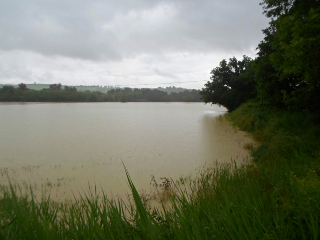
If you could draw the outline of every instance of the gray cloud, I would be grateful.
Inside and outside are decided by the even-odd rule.
[[[180,78],[175,75],[164,71],[162,71],[157,68],[155,68],[153,69],[154,73],[155,73],[160,76],[173,79],[178,79]]]
[[[12,1],[0,0],[0,50],[4,51],[21,50],[31,51],[50,56],[58,55],[73,58],[96,60],[118,60],[143,54],[164,54],[170,52],[186,52],[205,53],[217,51],[222,52],[239,52],[256,45],[261,38],[261,30],[266,24],[267,20],[262,17],[261,8],[255,0],[238,1],[234,0],[215,1],[209,0],[157,0],[153,1],[143,0],[108,1],[94,0],[88,1],[84,0],[76,1],[55,0],[37,1],[28,0],[22,1]]]
[[[233,56],[240,57],[244,54],[254,57],[256,46],[262,38],[261,30],[267,26],[268,20],[263,17],[261,7],[256,0],[116,0],[11,0],[0,0],[0,83],[30,83],[34,82],[45,83],[60,83],[70,85],[122,85],[154,87],[162,86],[165,81],[170,87],[174,81],[178,87],[197,88],[202,88],[205,79],[209,80],[211,69],[218,65],[223,58],[227,59]],[[181,81],[190,83],[177,83]]]

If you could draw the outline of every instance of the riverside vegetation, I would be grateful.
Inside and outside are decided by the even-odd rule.
[[[311,115],[280,110],[276,108],[262,108],[258,102],[248,102],[227,116],[231,121],[242,129],[250,132],[259,145],[248,145],[255,161],[239,166],[235,164],[219,165],[203,169],[199,177],[189,181],[180,180],[167,185],[158,191],[171,191],[160,207],[152,209],[148,208],[136,189],[127,171],[127,176],[133,200],[130,204],[120,199],[114,200],[108,199],[106,195],[96,196],[94,187],[90,193],[84,193],[80,199],[70,203],[54,203],[48,197],[39,201],[33,197],[31,188],[29,197],[22,197],[16,190],[5,191],[0,206],[0,239],[319,239],[320,233],[320,161],[319,128],[313,123]]]

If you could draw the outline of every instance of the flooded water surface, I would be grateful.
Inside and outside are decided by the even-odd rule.
[[[39,193],[45,190],[55,199],[71,198],[79,192],[86,191],[89,185],[94,186],[108,194],[121,195],[128,191],[123,163],[128,170],[134,183],[138,189],[149,189],[152,175],[156,178],[165,177],[177,178],[183,175],[194,174],[196,170],[207,164],[212,164],[217,160],[221,162],[229,162],[231,158],[240,160],[247,156],[247,152],[243,149],[243,145],[251,140],[242,132],[237,132],[225,121],[218,120],[219,116],[224,115],[226,109],[201,103],[0,103],[0,186],[8,186],[8,179],[26,189],[30,184],[35,192]]]

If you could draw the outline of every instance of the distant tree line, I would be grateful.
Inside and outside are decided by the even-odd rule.
[[[66,86],[62,87],[61,83],[49,85],[49,88],[40,90],[34,90],[28,89],[26,84],[20,83],[16,89],[14,86],[6,85],[0,89],[0,101],[32,102],[200,102],[202,101],[200,97],[199,90],[187,90],[177,93],[173,92],[169,94],[163,91],[155,89],[133,89],[129,88],[117,89],[113,89],[105,93],[98,91],[92,91],[78,92],[75,87]]]
[[[265,36],[258,46],[258,56],[254,60],[244,56],[242,60],[232,58],[228,61],[222,60],[219,66],[215,68],[211,71],[211,81],[207,82],[200,93],[203,100],[207,103],[220,104],[226,107],[231,111],[233,110],[249,99],[256,98],[262,105],[273,106],[294,110],[305,110],[315,112],[319,112],[320,106],[320,1],[316,0],[264,0],[261,4],[264,10],[264,14],[271,19],[268,27],[262,31]]]

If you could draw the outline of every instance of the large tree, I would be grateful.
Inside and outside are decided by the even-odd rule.
[[[20,90],[24,90],[22,91],[28,90],[27,85],[23,83],[20,83],[18,86],[19,91]]]
[[[208,81],[205,86],[200,92],[200,94],[205,103],[217,104],[222,105],[230,111],[235,109],[248,99],[255,97],[256,93],[255,89],[254,74],[254,63],[250,57],[244,56],[242,60],[238,60],[234,57],[229,59],[229,63],[225,60],[221,61],[219,66],[215,68],[211,71],[212,76],[210,77],[211,81]]]
[[[268,28],[263,30],[265,37],[258,47],[257,72],[256,77],[258,89],[258,94],[262,103],[280,106],[292,109],[308,109],[312,110],[319,109],[320,105],[320,20],[320,1],[314,0],[264,0],[262,3],[266,16],[271,18],[270,24]]]

